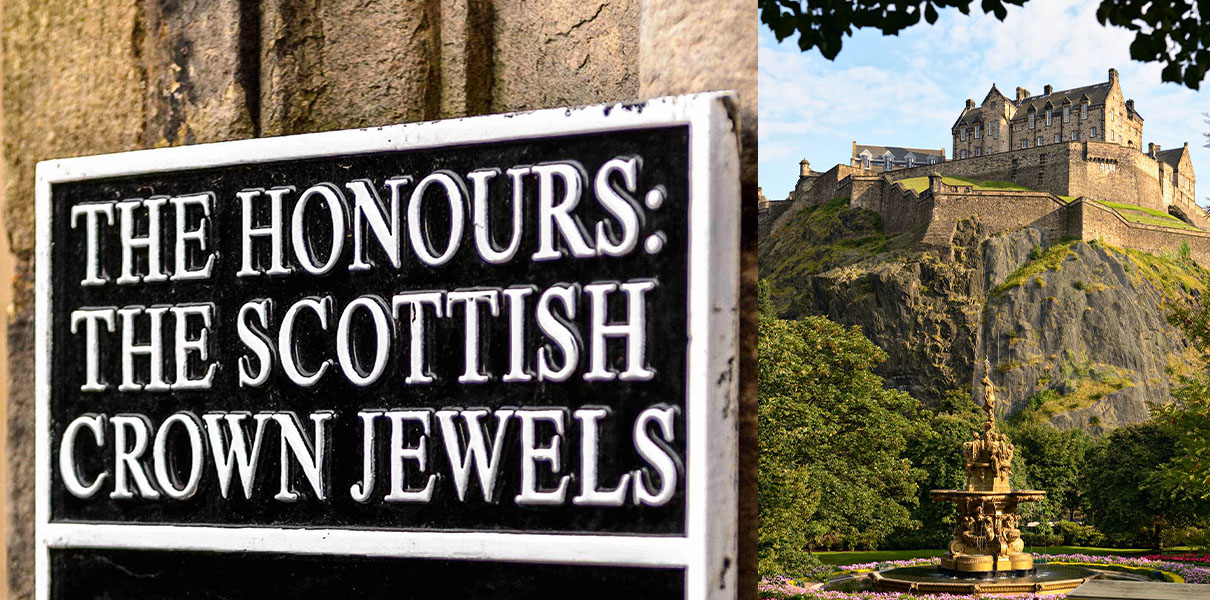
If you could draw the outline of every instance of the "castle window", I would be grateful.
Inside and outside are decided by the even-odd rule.
[[[1021,148],[1028,148],[1028,140],[1026,139],[1022,139],[1021,142]]]
[[[1086,120],[1088,117],[1088,105],[1086,102],[1081,105],[1081,120]]]
[[[1054,133],[1054,142],[1057,143],[1061,142],[1061,134],[1056,133],[1055,135]]]
[[[966,141],[966,129],[965,127],[961,129],[961,139],[962,141]]]
[[[1053,111],[1047,110],[1046,113],[1046,125],[1051,127],[1052,123],[1052,119]]]
[[[1070,120],[1070,108],[1069,106],[1065,106],[1063,110],[1063,121],[1065,122],[1069,122]]]
[[[1096,127],[1092,127],[1090,131],[1090,136],[1089,134],[1090,139],[1095,139],[1097,136],[1097,129]]]
[[[975,156],[981,156],[982,152],[981,153],[982,148],[981,147],[977,147],[975,150]]]
[[[1030,129],[1034,129],[1036,124],[1036,114],[1032,112],[1029,115],[1029,127]]]
[[[1072,131],[1070,137],[1072,142],[1073,141],[1077,141],[1078,139],[1078,131]]]
[[[993,138],[998,139],[999,127],[999,123],[995,123],[993,124],[992,125],[992,130]]]
[[[1043,144],[1043,140],[1042,136],[1038,136],[1036,140],[1036,144],[1037,146],[1041,146]]]
[[[965,159],[966,157],[967,159],[967,150],[962,150],[961,153],[961,158]]]
[[[865,169],[869,169],[870,167],[870,157],[868,156],[863,156],[862,159],[863,168]]]
[[[975,139],[979,139],[981,135],[981,125],[975,125],[974,130],[974,137]]]

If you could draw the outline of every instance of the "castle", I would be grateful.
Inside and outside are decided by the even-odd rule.
[[[994,84],[979,107],[969,100],[952,127],[953,159],[935,164],[876,171],[856,160],[817,174],[804,159],[797,185],[786,200],[759,202],[760,240],[776,230],[800,208],[821,204],[837,197],[849,197],[851,205],[880,213],[886,234],[910,233],[946,253],[958,220],[976,218],[994,232],[1029,226],[1039,227],[1053,239],[1074,237],[1155,252],[1171,252],[1187,242],[1196,261],[1210,267],[1210,216],[1196,203],[1195,178],[1187,145],[1166,151],[1153,143],[1142,149],[1142,118],[1132,101],[1123,98],[1116,69],[1110,69],[1107,82],[1056,92],[1048,85],[1039,97],[1019,87],[1014,100],[1002,95]]]

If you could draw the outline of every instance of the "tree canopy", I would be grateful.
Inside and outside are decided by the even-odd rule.
[[[825,58],[834,59],[842,49],[844,36],[852,36],[855,29],[873,27],[887,35],[893,35],[924,20],[931,25],[937,21],[940,9],[955,8],[964,14],[970,14],[972,0],[758,0],[761,20],[780,41],[798,33],[798,46],[803,52],[817,47]],[[1100,24],[1117,26],[1134,32],[1135,38],[1130,47],[1131,57],[1137,61],[1163,63],[1162,80],[1198,89],[1210,64],[1210,36],[1206,35],[1197,5],[1190,0],[1155,2],[1151,0],[1102,0],[1096,13]],[[1029,0],[980,0],[979,7],[1002,21],[1007,15],[1007,6],[1022,6]]]
[[[892,530],[913,525],[910,510],[917,504],[917,484],[925,475],[902,456],[907,445],[920,435],[918,422],[912,418],[919,403],[904,392],[884,389],[882,379],[870,370],[887,356],[854,328],[846,328],[818,316],[789,322],[761,315],[759,326],[759,475],[760,559],[762,572],[800,573],[811,564],[805,551],[830,547],[875,548]]]

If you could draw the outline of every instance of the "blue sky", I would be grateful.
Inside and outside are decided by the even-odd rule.
[[[1210,90],[1197,92],[1160,80],[1161,65],[1131,61],[1128,48],[1134,34],[1118,28],[1101,26],[1094,17],[1097,3],[1074,0],[1030,0],[1025,7],[1011,7],[1004,23],[974,8],[970,17],[948,8],[935,25],[920,24],[892,37],[873,30],[861,30],[847,39],[836,61],[825,60],[817,50],[800,53],[795,36],[779,44],[763,25],[760,30],[759,67],[759,181],[767,198],[785,199],[797,179],[799,161],[805,157],[818,172],[849,160],[852,142],[946,149],[947,158],[953,153],[949,129],[969,97],[980,103],[993,83],[1010,98],[1019,85],[1038,95],[1047,83],[1059,90],[1105,81],[1109,67],[1118,68],[1124,97],[1133,98],[1144,120],[1143,143],[1154,142],[1167,149],[1189,143],[1197,178],[1199,202],[1205,205],[1210,194],[1210,149],[1204,148],[1203,131],[1210,130],[1201,113],[1210,111]]]

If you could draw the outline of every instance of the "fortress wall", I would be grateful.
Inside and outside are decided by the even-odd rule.
[[[792,200],[786,202],[787,206],[776,216],[771,217],[767,234],[779,230],[791,216],[802,208],[821,205],[837,197],[850,196],[848,180],[849,176],[863,171],[848,165],[838,165],[817,177],[805,178],[800,178],[791,196]]]
[[[1162,227],[1127,222],[1115,212],[1094,202],[1078,201],[1072,205],[1071,209],[1078,219],[1081,227],[1081,238],[1085,240],[1099,239],[1110,245],[1128,247],[1156,254],[1178,252],[1182,242],[1188,242],[1193,259],[1203,266],[1210,266],[1210,233],[1185,231]]]
[[[846,184],[842,184],[842,189],[849,198],[851,207],[862,208],[881,213],[885,204],[884,198],[886,181],[879,175],[852,175]]]
[[[794,203],[789,199],[763,202],[758,208],[758,240],[765,238],[771,230],[773,223]]]
[[[1068,206],[1051,194],[1044,192],[998,191],[975,190],[969,187],[936,184],[940,189],[933,192],[932,222],[926,235],[926,241],[936,244],[950,241],[956,221],[969,218],[976,218],[994,232],[1006,231],[1028,226],[1039,227],[1051,241],[1078,234],[1069,217]]]
[[[933,173],[949,176],[963,177],[977,180],[1010,182],[1037,190],[1068,196],[1069,165],[1073,159],[1082,159],[1082,143],[1059,143],[964,159],[953,160],[942,163],[893,171],[885,175],[894,181],[923,176]]]
[[[1153,158],[1135,149],[1110,143],[1084,142],[1085,149],[1080,160],[1072,161],[1068,195],[1133,204],[1165,211],[1164,192],[1161,183],[1159,163]]]
[[[929,223],[932,217],[933,207],[932,197],[926,194],[918,196],[900,185],[886,182],[882,195],[883,201],[880,211],[884,232],[888,235],[895,235],[925,228]]]
[[[1170,203],[1180,209],[1189,220],[1196,226],[1206,231],[1210,231],[1210,215],[1207,215],[1206,210],[1196,204],[1195,200],[1187,195],[1173,192],[1170,198]]]

